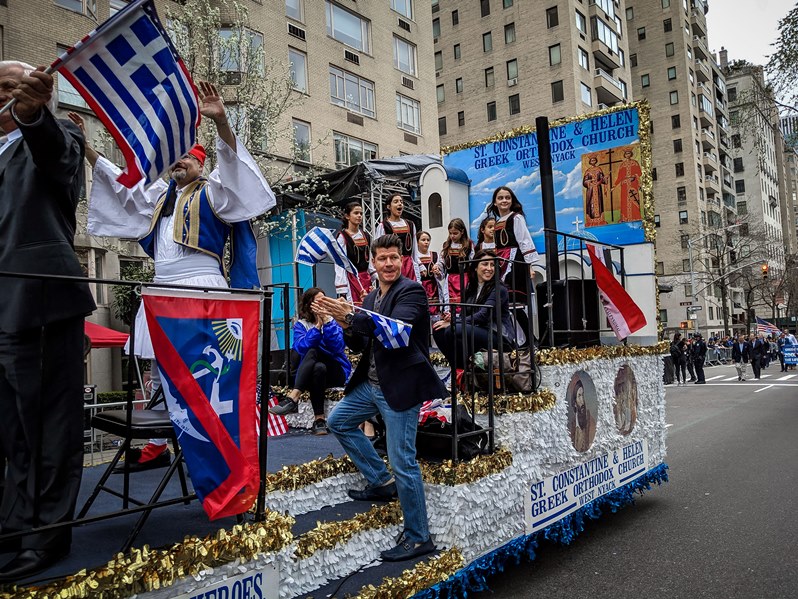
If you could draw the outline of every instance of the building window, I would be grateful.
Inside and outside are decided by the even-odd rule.
[[[641,27],[637,29],[637,33],[638,39],[639,40],[641,41],[646,39],[646,32],[645,27]]]
[[[670,92],[669,97],[670,104],[673,105],[678,104],[678,91],[675,90]]]
[[[563,81],[559,80],[551,83],[551,87],[552,101],[554,103],[560,102],[564,100],[564,92]]]
[[[626,82],[621,79],[618,79],[618,82],[621,88],[623,97],[625,100],[628,99],[628,87]]]
[[[578,49],[580,67],[586,70],[590,70],[589,63],[589,53],[580,47]]]
[[[416,46],[399,37],[394,36],[394,67],[403,72],[415,76],[417,75],[416,50]]]
[[[675,80],[677,75],[676,67],[675,66],[673,67],[669,67],[667,70],[667,76],[668,80]]]
[[[669,8],[670,6],[670,0],[661,0],[661,5],[663,9]]]
[[[656,214],[654,216],[654,224],[656,228],[659,228],[660,226],[660,215]]]
[[[672,30],[672,20],[670,18],[663,20],[663,26],[664,32],[671,32]]]
[[[581,93],[581,98],[582,102],[590,106],[592,105],[592,99],[591,88],[584,83],[580,83]]]
[[[518,78],[518,66],[517,59],[513,59],[506,62],[506,67],[507,77],[508,81],[514,79]]]
[[[454,44],[453,49],[454,59],[457,60],[461,58],[461,48],[460,44]]]
[[[64,8],[96,18],[96,0],[55,0],[55,4]]]
[[[626,10],[626,20],[633,20],[634,18],[634,11],[633,7],[627,7]]]
[[[372,118],[376,117],[375,106],[375,84],[352,73],[343,70],[330,64],[329,70],[330,82],[330,98],[332,103]]]
[[[326,7],[327,34],[342,43],[361,51],[370,53],[370,22],[347,10],[327,0]]]
[[[688,218],[688,212],[685,210],[681,210],[683,211],[679,211],[679,224],[681,225],[688,224],[689,219]]]
[[[688,249],[689,235],[683,233],[680,237],[681,244],[681,248],[684,249]],[[690,294],[685,294],[688,295]]]
[[[238,73],[258,70],[262,74],[264,69],[262,61],[263,34],[253,31],[224,27],[219,29],[220,46],[219,51],[219,69],[228,73]],[[247,44],[242,44],[239,40],[239,35],[248,36]],[[252,65],[249,61],[260,60],[261,65]],[[236,83],[228,75],[227,82]]]
[[[298,21],[303,22],[303,0],[286,0],[286,16]]]
[[[110,16],[114,15],[125,7],[129,2],[129,0],[110,0]]]
[[[683,177],[684,175],[684,163],[680,162],[675,164],[675,173],[677,177]]]
[[[728,101],[731,102],[735,102],[737,99],[737,87],[733,87],[728,89]]]
[[[679,129],[680,127],[680,115],[672,115],[671,119],[672,123],[672,129]]]
[[[505,44],[510,44],[516,42],[515,22],[507,24],[504,28],[504,32]]]
[[[559,43],[548,48],[550,65],[551,66],[559,65],[561,62],[561,48]]]
[[[455,26],[459,25],[459,11],[457,10],[453,10],[451,14],[452,21],[452,25]]]
[[[683,259],[683,261],[682,268],[683,272],[690,272],[690,260],[688,259]]]
[[[555,27],[559,25],[558,10],[557,6],[553,6],[546,10],[546,16],[547,28],[551,28]]]
[[[513,6],[513,0],[503,0],[503,8],[509,8]]]
[[[488,122],[497,120],[496,101],[488,102],[486,106],[487,112],[487,118]]]
[[[485,83],[485,87],[492,87],[495,85],[494,74],[494,67],[487,67],[484,72]]]
[[[745,181],[743,180],[735,180],[735,192],[738,193],[745,193]]]
[[[421,134],[420,102],[415,100],[397,93],[396,101],[397,127],[417,134]]]
[[[311,162],[311,131],[310,124],[305,122],[294,119],[293,124],[294,159],[303,162]]]
[[[407,18],[413,20],[413,0],[391,0],[391,8],[395,11],[401,14]]]
[[[482,35],[483,48],[483,52],[487,52],[492,51],[492,32],[487,32]]]
[[[442,51],[438,51],[434,53],[434,58],[435,70],[437,71],[441,71],[443,67],[443,64]]]
[[[464,111],[459,111],[457,115],[458,119],[458,126],[462,128],[465,124],[465,115]]]
[[[644,88],[649,87],[650,83],[650,78],[649,74],[645,74],[641,75],[641,86]]]
[[[510,96],[509,97],[509,111],[510,115],[515,115],[521,113],[520,102],[520,94],[515,94]]]
[[[446,135],[447,133],[446,117],[444,116],[438,118],[438,131],[440,136]]]
[[[463,79],[461,78],[457,78],[455,82],[456,92],[457,94],[463,93]]]
[[[666,57],[670,57],[674,56],[674,51],[675,53],[674,47],[674,43],[670,42],[665,45]]]
[[[303,93],[307,93],[307,58],[304,53],[289,47],[288,55],[290,67],[290,75],[294,89]]]
[[[684,150],[683,149],[682,139],[677,139],[673,140],[673,149],[674,153],[680,153]]]
[[[441,36],[440,20],[441,19],[437,18],[432,20],[432,28],[433,38],[437,39]]]
[[[681,203],[686,203],[687,198],[686,195],[686,187],[682,186],[678,186],[680,187],[677,187],[677,199],[678,203],[683,204]]]
[[[748,214],[747,207],[747,202],[743,201],[738,201],[737,204],[737,211],[739,216],[744,216]]]
[[[443,84],[436,86],[437,103],[443,103],[445,100],[445,89]]]
[[[637,67],[638,64],[637,55],[636,53],[630,55],[630,66],[633,67]]]
[[[79,94],[77,90],[63,75],[59,73],[57,79],[57,87],[58,101],[59,105],[65,105],[87,109],[89,108],[83,97]],[[59,54],[67,49],[59,49]]]
[[[342,168],[355,165],[363,161],[372,160],[378,158],[378,149],[377,145],[372,143],[342,134],[334,132],[335,161],[338,168]]]
[[[480,0],[481,16],[484,17],[490,15],[490,0]]]
[[[582,34],[587,34],[587,22],[585,16],[577,10],[575,13],[575,19],[576,25],[579,30]]]
[[[744,171],[743,161],[743,157],[738,157],[733,159],[733,169],[735,173],[741,172]]]

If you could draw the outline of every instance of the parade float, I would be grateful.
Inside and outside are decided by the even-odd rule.
[[[399,502],[371,506],[348,499],[347,489],[363,487],[363,479],[343,453],[300,463],[289,461],[265,474],[265,510],[262,521],[234,524],[205,536],[190,536],[172,546],[136,547],[99,567],[82,570],[48,583],[16,588],[17,597],[181,597],[227,599],[343,596],[338,589],[348,580],[349,595],[364,597],[456,597],[488,587],[491,578],[513,564],[534,559],[543,541],[567,544],[584,531],[587,522],[630,505],[640,494],[667,480],[665,407],[662,358],[667,349],[657,342],[657,288],[654,274],[652,194],[648,107],[636,103],[552,124],[550,132],[556,230],[571,232],[554,245],[545,241],[537,140],[533,128],[522,128],[444,151],[443,164],[430,166],[421,179],[422,212],[441,207],[444,224],[457,215],[476,226],[492,189],[501,184],[512,186],[522,201],[532,237],[568,277],[593,278],[591,261],[580,252],[582,239],[607,244],[610,269],[645,315],[646,325],[622,343],[614,335],[602,310],[586,344],[585,335],[557,337],[554,326],[539,332],[542,346],[533,355],[540,372],[532,392],[497,392],[490,403],[484,393],[460,399],[475,412],[477,424],[493,428],[494,451],[456,462],[421,460],[431,535],[438,552],[386,572],[378,568],[380,551],[391,548],[402,528]],[[302,401],[299,413],[286,417],[292,429],[309,428],[313,415],[309,405]],[[270,438],[269,445],[303,443],[301,435]],[[431,357],[444,377],[449,369],[438,353]],[[340,391],[329,392],[327,413],[340,401]],[[541,269],[538,290],[546,290],[547,269]],[[601,305],[598,293],[587,298],[598,314]],[[591,187],[596,169],[602,171],[600,188]],[[538,303],[548,311],[551,296]]]

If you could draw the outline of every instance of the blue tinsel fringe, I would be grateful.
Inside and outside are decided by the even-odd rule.
[[[535,559],[539,540],[543,539],[569,545],[584,529],[586,520],[600,518],[603,509],[608,508],[613,513],[634,502],[636,492],[641,495],[647,490],[651,490],[652,482],[658,485],[668,481],[667,464],[662,463],[635,480],[598,498],[545,529],[514,539],[501,547],[477,559],[445,581],[414,595],[412,599],[433,599],[451,597],[467,597],[469,593],[488,590],[487,579],[503,571],[505,567],[519,564],[524,557],[529,562]]]

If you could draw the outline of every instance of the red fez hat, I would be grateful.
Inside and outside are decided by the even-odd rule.
[[[201,167],[203,166],[206,159],[206,153],[202,145],[196,144],[188,151],[188,155],[190,155],[197,159]]]

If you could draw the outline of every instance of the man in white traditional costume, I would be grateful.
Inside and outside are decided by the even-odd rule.
[[[249,221],[276,206],[275,196],[252,157],[235,136],[228,123],[223,101],[212,84],[198,81],[201,114],[215,123],[218,137],[216,142],[217,166],[207,178],[201,177],[206,153],[200,145],[195,146],[172,167],[169,183],[159,180],[146,189],[140,184],[130,190],[115,181],[121,172],[118,168],[87,145],[86,157],[94,169],[89,205],[88,232],[92,235],[107,237],[136,238],[155,264],[155,282],[208,287],[227,287],[226,273],[233,288],[251,288],[259,286],[256,262],[256,240]],[[152,439],[143,449],[131,452],[128,458],[134,470],[168,465],[170,458],[165,439]],[[135,354],[138,358],[155,359],[142,305],[136,315]],[[232,245],[233,262],[227,274],[224,265],[225,245],[229,240]],[[160,385],[160,374],[155,366],[152,371],[154,393]],[[69,117],[79,125],[81,118],[73,113]]]

